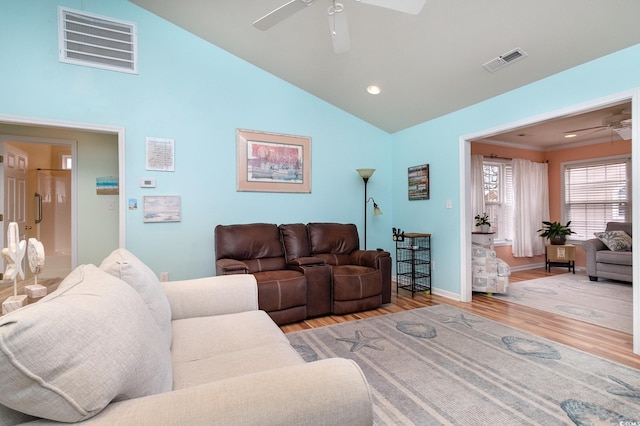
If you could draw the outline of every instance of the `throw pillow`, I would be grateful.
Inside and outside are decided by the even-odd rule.
[[[62,422],[78,422],[94,416],[111,402],[165,392],[172,390],[172,371],[171,354],[154,319],[138,294],[127,284],[92,265],[84,265],[78,267],[65,278],[57,290],[38,302],[0,317],[0,405],[34,416]]]
[[[128,250],[120,248],[113,251],[100,265],[100,269],[120,279],[128,284],[137,291],[147,305],[149,310],[158,324],[165,337],[168,347],[170,347],[172,339],[171,318],[171,312],[169,302],[158,278],[150,268]]]
[[[617,230],[615,231],[608,231],[604,232],[594,233],[595,236],[606,245],[609,250],[614,251],[632,251],[632,237],[625,232],[621,230]]]

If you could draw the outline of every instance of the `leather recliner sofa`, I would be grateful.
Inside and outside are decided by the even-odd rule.
[[[299,321],[306,318],[329,314],[343,314],[373,309],[391,301],[391,258],[388,252],[381,250],[359,250],[359,239],[356,226],[352,224],[326,223],[299,224],[261,224],[218,225],[215,230],[216,274],[221,275],[240,273],[250,273],[257,276],[259,307],[269,313],[276,323],[281,324]]]

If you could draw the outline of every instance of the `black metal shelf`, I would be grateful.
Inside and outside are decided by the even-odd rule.
[[[431,251],[430,234],[412,233],[405,233],[403,239],[396,239],[396,292],[400,289],[411,291],[412,298],[416,292],[424,291],[430,293],[431,289]]]

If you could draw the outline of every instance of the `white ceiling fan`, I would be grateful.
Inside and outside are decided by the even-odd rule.
[[[623,110],[619,110],[613,112],[613,113],[602,118],[602,124],[598,126],[576,129],[564,132],[567,134],[575,134],[583,132],[590,131],[588,134],[594,133],[603,130],[610,129],[615,132],[621,137],[626,140],[631,139],[631,122],[632,124],[631,114],[627,111]]]
[[[343,4],[334,0],[330,0],[327,13],[331,35],[335,53],[342,53],[347,51],[351,48],[345,9]],[[296,13],[314,4],[316,0],[291,0],[286,3],[253,22],[253,24],[257,29],[266,30]],[[376,6],[414,15],[420,14],[426,0],[354,0],[357,2]]]

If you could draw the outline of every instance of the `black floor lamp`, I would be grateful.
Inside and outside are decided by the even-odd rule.
[[[367,186],[369,178],[373,175],[376,169],[355,169],[362,178],[364,182],[364,250],[368,249],[367,248],[367,214],[366,210],[368,201],[371,200],[373,203],[374,211],[374,215],[377,216],[382,214],[382,212],[378,206],[373,198],[367,198]]]

